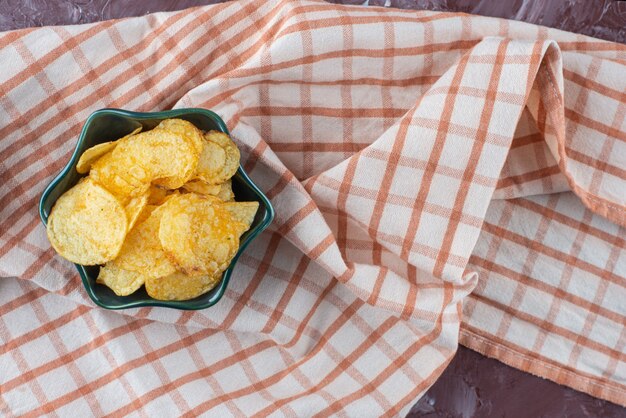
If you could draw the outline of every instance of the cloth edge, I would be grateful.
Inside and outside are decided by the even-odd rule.
[[[530,357],[525,354],[495,342],[489,341],[477,334],[465,328],[462,323],[459,338],[459,344],[483,355],[501,362],[516,369],[570,388],[597,398],[605,400],[621,406],[626,407],[626,387],[621,392],[619,387],[613,388],[596,379],[585,377],[559,366],[548,364],[539,359]]]

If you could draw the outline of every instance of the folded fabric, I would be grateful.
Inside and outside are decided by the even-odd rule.
[[[626,170],[626,46],[517,22],[459,14],[341,6],[311,1],[255,1],[236,2],[89,25],[30,29],[0,34],[0,280],[0,411],[7,415],[135,415],[350,416],[403,415],[444,370],[460,343],[526,371],[626,406]],[[99,309],[87,297],[73,266],[52,251],[37,215],[38,198],[50,180],[68,161],[83,123],[91,112],[104,106],[146,111],[199,106],[216,111],[226,122],[242,152],[242,165],[273,201],[277,220],[243,253],[223,300],[207,310],[192,312],[146,308],[116,312]]]

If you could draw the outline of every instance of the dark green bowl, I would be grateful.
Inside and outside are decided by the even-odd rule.
[[[40,200],[39,211],[42,221],[46,226],[51,209],[56,201],[65,191],[74,186],[83,175],[79,174],[75,168],[80,155],[87,149],[99,143],[115,140],[142,126],[144,130],[152,129],[162,120],[170,118],[180,118],[189,121],[202,130],[217,130],[229,134],[226,125],[218,115],[208,110],[195,108],[149,113],[140,113],[117,109],[105,109],[99,110],[90,115],[83,128],[74,152],[69,162],[44,191]],[[268,227],[274,216],[274,211],[269,200],[248,177],[240,166],[232,181],[232,186],[236,201],[259,201],[259,208],[251,227],[241,238],[239,249],[218,285],[207,293],[191,300],[181,301],[161,301],[150,298],[143,287],[129,296],[118,296],[107,287],[96,283],[96,279],[99,272],[99,266],[88,266],[76,265],[87,293],[96,304],[107,309],[121,309],[151,306],[157,306],[188,310],[204,309],[217,303],[223,295],[231,277],[233,269],[240,255],[255,237]]]

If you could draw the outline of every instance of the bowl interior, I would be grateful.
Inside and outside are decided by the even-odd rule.
[[[75,151],[67,165],[45,190],[40,201],[40,217],[45,225],[55,201],[66,191],[74,186],[83,175],[79,174],[75,168],[80,155],[87,149],[97,144],[117,139],[142,126],[144,131],[154,128],[160,121],[170,118],[181,118],[189,121],[202,130],[217,130],[229,134],[226,126],[219,116],[209,110],[201,109],[180,109],[169,111],[150,113],[142,113],[113,109],[103,109],[93,113],[87,120],[80,135]],[[248,177],[240,166],[231,183],[236,201],[259,201],[259,208],[250,229],[241,237],[239,249],[218,285],[208,293],[187,301],[161,301],[150,298],[143,287],[129,296],[118,296],[106,286],[95,283],[99,270],[99,266],[88,266],[76,265],[86,290],[93,301],[100,306],[109,309],[121,309],[148,306],[158,306],[189,310],[204,309],[216,303],[222,296],[227,286],[235,264],[238,258],[250,242],[270,224],[275,213],[268,199]]]

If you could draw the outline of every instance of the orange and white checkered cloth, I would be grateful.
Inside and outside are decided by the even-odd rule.
[[[311,1],[256,1],[238,2],[88,25],[30,29],[0,34],[0,410],[3,415],[114,416],[198,415],[223,416],[360,416],[403,415],[443,371],[460,343],[515,367],[626,406],[626,46],[518,22],[458,14],[340,6]],[[38,199],[49,180],[67,163],[82,125],[90,113],[106,106],[149,112],[183,106],[213,109],[225,119],[242,151],[243,166],[273,201],[277,214],[273,227],[254,242],[241,258],[225,297],[213,308],[192,312],[153,308],[114,312],[96,308],[86,295],[72,265],[53,253],[37,214]]]

